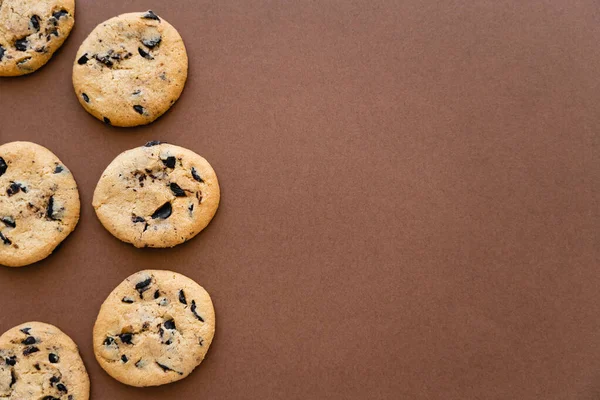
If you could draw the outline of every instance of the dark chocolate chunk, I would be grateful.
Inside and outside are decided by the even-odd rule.
[[[29,333],[31,329],[32,328],[27,327],[25,328],[20,329],[21,332],[25,334],[29,335]]]
[[[176,162],[176,158],[172,156],[170,156],[165,159],[163,159],[161,160],[166,167],[171,168],[175,168]]]
[[[190,215],[192,213],[194,208],[194,204],[190,204],[188,208],[188,210],[190,211]]]
[[[144,232],[148,229],[149,225],[147,222],[144,227],[143,232]]]
[[[5,51],[4,46],[3,48],[0,44],[0,60],[1,62],[4,56]]]
[[[14,182],[11,181],[11,183],[7,189],[6,192],[7,193],[9,197],[16,194],[20,191],[26,192],[26,188],[24,188],[21,184]]]
[[[87,53],[86,53],[81,57],[77,61],[79,65],[83,65],[87,63],[89,60],[88,56],[87,58]]]
[[[103,120],[105,124],[110,125],[111,125],[111,122],[109,118],[105,117],[103,117]]]
[[[42,400],[59,400],[61,399],[51,396],[46,396],[41,399]]]
[[[57,363],[59,362],[59,358],[58,355],[54,354],[55,353],[50,353],[49,355],[49,359],[50,363]]]
[[[158,362],[155,363],[165,372],[170,372],[168,371],[179,373],[177,374],[183,375],[183,373],[176,371],[165,365]]]
[[[63,166],[59,165],[57,165],[54,171],[55,174],[63,172],[64,169]]]
[[[202,346],[203,346],[203,338],[199,338],[199,345]]]
[[[143,107],[140,105],[134,105],[133,108],[136,112],[143,115],[145,111],[144,107]]]
[[[35,365],[34,363],[34,368],[39,371],[40,369],[41,371],[41,368],[39,364],[40,363],[36,363]]]
[[[47,51],[46,47],[45,46],[41,46],[43,47],[37,48],[35,50],[36,52],[41,53],[46,53]]]
[[[149,10],[141,17],[144,19],[148,19],[155,20],[159,22],[161,21],[159,17],[151,10]]]
[[[160,293],[159,290],[156,290],[154,294],[154,299],[158,299],[160,297]]]
[[[132,340],[133,336],[131,333],[125,333],[118,335],[122,342],[126,344],[132,344]]]
[[[165,320],[164,325],[166,329],[175,330],[176,328],[176,327],[175,323],[173,319],[167,321],[166,322]]]
[[[25,345],[31,345],[36,343],[37,342],[35,338],[33,336],[29,336],[20,342]]]
[[[10,388],[12,388],[14,384],[15,384],[17,380],[16,375],[14,369],[11,369],[11,381],[9,387]]]
[[[41,18],[37,15],[33,15],[30,19],[30,27],[36,32],[38,32],[40,28],[40,26]]]
[[[155,211],[152,215],[152,219],[156,219],[160,218],[161,219],[165,219],[169,218],[172,213],[172,207],[170,202],[167,202]]]
[[[39,351],[39,348],[38,348],[34,346],[32,346],[25,348],[23,351],[23,355],[25,355],[26,356]]]
[[[134,303],[134,300],[128,297],[124,297],[122,300],[123,303],[131,304]]]
[[[144,292],[149,289],[149,287],[152,281],[152,278],[147,278],[146,280],[139,282],[136,284],[135,288],[138,292],[140,296],[140,298],[143,298],[143,292]]]
[[[60,18],[68,15],[68,13],[66,10],[62,9],[60,10],[55,12],[51,15],[56,19],[59,20]]]
[[[187,303],[184,291],[182,290],[180,290],[179,293],[179,300],[181,304],[187,305]]]
[[[176,197],[185,197],[186,195],[185,191],[178,185],[175,183],[171,183],[170,186],[170,188],[173,193]]]
[[[137,216],[133,216],[132,218],[132,222],[135,223],[145,222],[145,219],[143,217]]]
[[[159,36],[155,36],[150,38],[144,38],[142,39],[142,43],[149,48],[153,48],[160,44],[160,43],[162,39],[160,35]]]
[[[68,391],[65,385],[61,383],[60,383],[56,385],[56,388],[61,392],[68,393]]]
[[[116,343],[113,337],[107,336],[103,343],[106,346],[110,346]]]
[[[54,200],[52,195],[49,199],[48,204],[46,210],[46,217],[51,220],[55,220],[54,215],[53,217],[54,211]]]
[[[111,67],[115,64],[110,60],[110,54],[108,54],[103,56],[97,55],[94,56],[94,57],[97,61],[110,68]]]
[[[141,48],[138,48],[138,51],[141,56],[149,60],[153,60],[154,58],[148,53]]]
[[[204,183],[204,181],[198,174],[194,167],[192,167],[191,171],[193,178],[197,181],[201,183]]]
[[[2,217],[0,220],[8,227],[14,228],[16,227],[16,223],[14,219],[11,217]]]
[[[13,242],[1,233],[3,232],[0,232],[0,240],[2,240],[3,244],[7,245],[11,245],[12,243]]]
[[[82,93],[82,97],[86,103],[89,103],[89,99],[90,100],[88,95],[86,93]]]
[[[15,365],[17,361],[17,357],[16,356],[12,356],[10,357],[5,359],[6,364],[10,366],[14,366]]]
[[[152,147],[158,145],[162,143],[161,141],[151,141],[147,142],[144,146],[145,147]],[[146,172],[150,172],[152,171],[148,171]]]
[[[201,316],[197,314],[196,309],[196,305],[195,300],[192,300],[191,306],[191,310],[195,317],[202,322],[204,322],[204,320]]]
[[[26,51],[28,46],[28,43],[27,38],[23,38],[15,41],[15,48],[19,51]]]
[[[0,176],[2,176],[6,171],[8,167],[5,161],[1,156],[0,159]],[[0,53],[0,61],[2,58],[2,53]],[[0,52],[3,51],[3,50],[0,45]]]
[[[128,359],[126,355],[122,355],[121,358],[121,359],[123,363],[127,363],[128,361]]]

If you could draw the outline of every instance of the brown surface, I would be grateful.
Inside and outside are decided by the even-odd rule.
[[[82,219],[78,228],[57,253],[38,265],[18,270],[0,268],[1,330],[34,318],[55,324],[77,340],[90,373],[94,399],[517,399],[598,399],[600,395],[600,257],[599,245],[600,143],[600,9],[597,0],[359,1],[78,1],[76,28],[63,49],[46,67],[30,77],[0,80],[0,141],[32,140],[50,148],[72,169],[82,191]],[[109,378],[94,360],[91,345],[92,324],[103,299],[124,277],[142,268],[171,268],[201,282],[213,296],[217,313],[217,336],[204,364],[188,378],[173,385],[149,389],[128,388]],[[72,91],[69,72],[77,47],[96,24],[119,13],[152,8],[181,32],[190,54],[190,81],[175,108],[152,126],[129,130],[107,128],[83,111]],[[222,183],[223,204],[209,228],[193,241],[171,250],[138,250],[113,238],[98,222],[90,205],[93,189],[103,169],[120,151],[157,138],[193,149],[213,163]]]

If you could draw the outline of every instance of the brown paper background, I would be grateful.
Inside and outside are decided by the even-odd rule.
[[[0,331],[32,319],[59,325],[78,343],[92,380],[92,399],[104,399],[562,399],[594,400],[600,398],[600,204],[600,4],[595,0],[475,0],[165,1],[77,0],[76,28],[63,48],[47,66],[31,76],[0,80],[0,141],[31,140],[52,149],[73,172],[80,188],[82,211],[80,225],[56,253],[41,263],[20,269],[0,268]],[[195,279],[211,293],[217,312],[217,333],[206,360],[190,377],[173,385],[143,389],[127,387],[108,377],[95,362],[90,338],[97,311],[108,293],[128,275],[144,268],[172,269]],[[180,30],[190,55],[190,78],[181,99],[170,112],[151,126],[129,129],[109,128],[87,114],[78,103],[69,78],[78,45],[97,24],[119,13],[152,9]],[[158,139],[185,146],[209,159],[222,183],[222,204],[210,227],[189,243],[167,250],[138,250],[113,238],[98,222],[91,206],[92,192],[103,169],[121,151]]]

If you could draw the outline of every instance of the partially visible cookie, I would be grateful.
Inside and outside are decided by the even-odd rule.
[[[109,375],[123,383],[134,386],[156,386],[173,382],[185,378],[202,362],[213,339],[215,328],[215,313],[211,299],[206,290],[192,280],[175,272],[155,270],[145,270],[132,275],[113,290],[101,307],[93,332],[93,345],[96,358],[101,366]]]
[[[39,145],[29,142],[12,142],[0,146],[0,265],[15,267],[27,265],[46,258],[74,229],[79,219],[80,207],[79,196],[76,183],[69,169],[49,150]]]
[[[216,213],[220,199],[220,187],[215,172],[207,161],[196,153],[181,147],[154,141],[134,149],[126,151],[115,158],[103,173],[94,192],[93,203],[97,216],[108,231],[121,240],[132,244],[137,247],[171,247],[189,240],[206,227]]]
[[[13,328],[3,334],[0,338],[0,399],[7,400],[89,400],[90,383],[87,372],[78,351],[77,345],[64,333],[54,326],[39,322],[29,322]]]
[[[75,0],[0,0],[0,76],[18,76],[32,73],[47,63],[57,49],[61,46],[68,36],[74,24]]]
[[[110,125],[128,127],[147,124],[152,122],[168,110],[180,96],[186,82],[188,69],[188,58],[182,38],[174,27],[151,11],[146,12],[123,14],[108,20],[97,26],[84,41],[78,51],[73,68],[73,84],[80,103],[90,114]]]

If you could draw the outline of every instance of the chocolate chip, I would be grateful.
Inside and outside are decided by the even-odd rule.
[[[28,336],[27,338],[21,341],[22,344],[27,345],[31,345],[36,343],[36,339],[32,336]]]
[[[134,300],[128,297],[124,297],[122,300],[123,303],[131,304],[134,303]]]
[[[103,344],[103,345],[107,346],[111,346],[111,345],[115,344],[115,341],[113,337],[107,336],[104,341]]]
[[[41,19],[38,15],[33,15],[30,19],[30,26],[35,32],[39,31],[40,27],[40,23]]]
[[[134,105],[133,108],[136,112],[140,114],[144,114],[145,110],[141,105]]]
[[[57,383],[60,382],[60,378],[55,376],[52,376],[49,381],[50,381],[51,385],[52,386],[53,386]]]
[[[176,327],[175,323],[173,319],[167,321],[166,322],[165,320],[164,325],[166,329],[175,330],[176,328]]]
[[[15,41],[15,46],[16,50],[21,51],[26,51],[28,46],[28,43],[27,38],[23,38]]]
[[[138,48],[138,51],[141,56],[149,60],[153,60],[154,58],[148,53],[141,48]]]
[[[170,372],[168,371],[179,373],[177,374],[183,375],[183,373],[176,371],[165,365],[158,362],[155,363],[165,372]]]
[[[145,222],[145,219],[143,217],[137,216],[133,216],[132,218],[132,222],[135,223]]]
[[[12,243],[13,242],[1,233],[3,232],[0,232],[0,240],[6,245],[11,245]]]
[[[190,204],[188,207],[189,212],[190,210],[190,214],[191,216],[194,208],[194,204]]]
[[[138,360],[135,364],[136,367],[138,368],[142,368],[145,364],[141,358],[140,360]]]
[[[151,141],[147,142],[144,146],[145,147],[152,147],[158,145],[162,143],[161,141]]]
[[[159,17],[151,10],[149,10],[141,17],[144,19],[148,19],[155,20],[160,22],[161,21]]]
[[[50,353],[49,355],[49,359],[50,363],[57,363],[59,362],[59,358],[58,355],[54,354],[55,353]]]
[[[86,103],[89,103],[89,99],[90,100],[87,94],[86,93],[82,93],[82,97]]]
[[[40,363],[36,363],[35,365],[34,363],[34,368],[39,371],[40,369],[41,371],[41,368],[39,364]]]
[[[128,361],[128,359],[126,355],[122,355],[121,358],[121,359],[123,363],[127,363]]]
[[[59,400],[61,399],[51,396],[46,396],[41,399],[42,400]]]
[[[204,320],[201,316],[197,314],[196,309],[196,305],[195,300],[192,300],[191,306],[191,310],[195,317],[202,322],[204,322]]]
[[[4,218],[0,218],[0,219],[7,227],[14,228],[16,227],[16,223],[12,217],[2,217]]]
[[[20,184],[15,182],[11,181],[11,183],[7,189],[6,192],[7,193],[9,197],[16,194],[21,190],[26,193],[27,189]]]
[[[114,65],[110,58],[110,54],[104,55],[105,56],[95,55],[94,57],[97,61],[110,68]]]
[[[31,329],[30,327],[28,327],[20,329],[21,332],[25,334],[29,335],[29,333]]]
[[[170,188],[173,193],[176,197],[185,197],[186,195],[185,191],[178,185],[175,183],[171,183],[170,186]]]
[[[39,348],[35,347],[36,346],[30,346],[32,347],[28,347],[23,350],[23,355],[25,355],[26,356],[39,351]]]
[[[192,167],[191,170],[192,175],[195,180],[201,183],[204,183],[204,180],[199,176],[194,167]]]
[[[4,56],[5,51],[4,46],[3,48],[0,44],[0,60],[1,62]]]
[[[46,217],[51,220],[56,220],[53,215],[54,215],[54,200],[52,195],[49,199],[48,204],[46,208]]]
[[[66,10],[62,9],[58,11],[53,13],[52,15],[55,19],[59,20],[60,18],[68,15],[68,12]]]
[[[187,303],[184,291],[182,290],[180,290],[179,293],[179,300],[181,304],[187,305]]]
[[[143,292],[144,292],[149,289],[149,287],[152,281],[152,278],[147,278],[146,280],[139,282],[136,284],[135,288],[138,292],[140,296],[140,298],[143,298]]]
[[[159,290],[156,290],[154,294],[154,299],[158,299],[160,297],[160,293]]]
[[[17,380],[16,375],[14,369],[11,369],[11,381],[9,387],[10,389],[15,384]]]
[[[16,356],[12,356],[10,357],[5,359],[6,364],[10,366],[14,366],[15,365],[17,361],[17,357]]]
[[[199,345],[202,346],[203,346],[203,338],[199,338]]]
[[[47,51],[45,46],[41,46],[43,47],[37,48],[35,50],[36,52],[41,53],[46,53]]]
[[[89,60],[88,56],[87,58],[87,53],[86,53],[81,57],[79,58],[77,62],[79,65],[83,65],[87,63]]]
[[[162,39],[160,35],[159,36],[155,36],[150,38],[144,38],[142,39],[142,43],[149,48],[153,48],[157,46],[161,41]]]
[[[126,344],[132,344],[132,340],[133,336],[131,333],[126,333],[118,335],[122,342]]]
[[[61,383],[60,383],[55,387],[61,392],[68,393],[68,391],[65,385]]]
[[[105,124],[110,125],[111,125],[111,122],[109,118],[105,117],[103,117],[103,120]]]
[[[174,168],[176,164],[176,158],[172,156],[170,156],[165,159],[163,159],[161,160],[164,165],[169,168]]]
[[[172,213],[172,207],[170,202],[167,202],[155,211],[152,215],[152,219],[166,219],[170,217]]]

